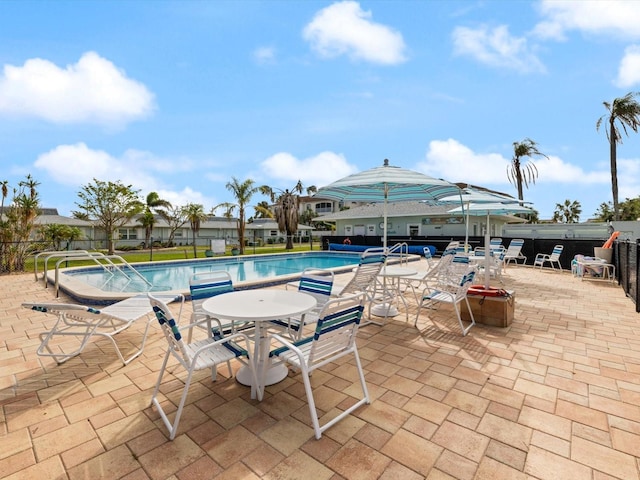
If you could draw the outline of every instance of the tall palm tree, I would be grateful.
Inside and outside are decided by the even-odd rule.
[[[285,249],[289,250],[293,249],[293,237],[296,233],[298,229],[299,217],[299,195],[303,190],[302,184],[299,180],[291,191],[287,189],[279,193],[270,187],[265,185],[260,187],[260,193],[270,196],[271,201],[275,203],[274,212],[274,217],[278,224],[279,230],[286,234],[286,244]]]
[[[522,203],[523,199],[523,184],[527,189],[530,183],[534,184],[538,174],[538,170],[534,163],[530,160],[523,164],[522,159],[526,157],[542,156],[548,158],[545,154],[540,152],[537,147],[537,143],[529,138],[525,138],[522,142],[513,142],[514,154],[511,163],[507,169],[507,174],[509,181],[517,187],[518,193],[518,198]]]
[[[568,198],[562,203],[557,203],[556,208],[554,212],[553,219],[555,222],[566,223],[575,223],[579,222],[579,218],[582,211],[580,202],[574,200],[572,203]]]
[[[168,201],[161,198],[157,192],[150,192],[146,198],[145,210],[138,222],[145,228],[145,248],[149,248],[151,235],[156,222],[155,213],[156,213],[164,217],[166,216],[166,209],[171,208],[171,203]]]
[[[232,176],[232,180],[226,184],[226,188],[233,193],[237,203],[234,206],[238,208],[238,215],[237,228],[239,243],[240,254],[244,254],[245,215],[246,207],[254,193],[258,192],[258,188],[254,186],[254,181],[250,179],[241,182],[236,178]]]
[[[607,110],[607,113],[599,118],[596,124],[597,132],[603,121],[606,121],[606,133],[610,146],[610,161],[614,216],[615,221],[620,219],[618,193],[617,170],[617,143],[622,144],[622,137],[619,126],[628,137],[627,127],[637,133],[640,122],[640,104],[636,99],[640,92],[630,92],[621,98],[615,98],[612,103],[606,101],[602,103]]]
[[[190,223],[191,228],[193,237],[193,247],[194,257],[197,257],[196,242],[196,236],[200,229],[201,223],[202,221],[206,220],[207,216],[204,211],[203,205],[190,203],[184,207],[187,219]]]

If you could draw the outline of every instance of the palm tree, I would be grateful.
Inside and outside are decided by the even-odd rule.
[[[255,218],[259,218],[263,219],[268,218],[273,218],[273,212],[271,211],[269,203],[265,201],[261,201],[256,205],[254,206],[255,212]]]
[[[254,185],[254,181],[250,179],[241,182],[236,178],[232,176],[232,180],[226,184],[226,188],[233,193],[237,203],[226,210],[230,214],[234,207],[238,208],[237,230],[238,234],[240,254],[244,254],[245,213],[245,209],[251,198],[258,190]]]
[[[8,186],[8,182],[9,181],[5,180],[0,182],[0,183],[2,198],[0,206],[0,215],[1,215],[4,209],[4,202],[8,195],[9,188]]]
[[[581,204],[577,201],[571,202],[568,198],[562,203],[556,203],[556,209],[554,212],[553,219],[555,222],[566,223],[575,223],[579,222],[579,218],[581,213]]]
[[[617,143],[622,144],[622,136],[618,126],[621,126],[624,132],[628,137],[628,132],[627,127],[637,133],[640,122],[640,104],[635,98],[640,92],[630,92],[623,97],[614,99],[612,103],[606,102],[602,102],[608,113],[600,117],[595,125],[598,131],[604,119],[607,122],[606,133],[610,146],[610,158],[612,189],[613,200],[614,220],[620,220],[619,209],[617,171]]]
[[[284,192],[278,193],[270,187],[265,185],[260,187],[260,193],[270,196],[271,201],[275,203],[274,212],[274,217],[277,222],[280,231],[286,233],[286,245],[285,249],[289,250],[293,249],[293,237],[296,233],[298,229],[299,211],[299,195],[303,190],[302,183],[299,181],[290,192],[287,188]]]
[[[156,221],[154,213],[156,213],[164,217],[166,216],[166,209],[171,208],[171,204],[168,200],[161,199],[157,192],[150,192],[146,198],[145,211],[138,221],[145,229],[145,248],[149,248],[151,235]]]
[[[522,203],[523,199],[523,184],[527,189],[530,183],[535,184],[538,173],[537,167],[530,161],[523,164],[521,160],[525,157],[541,156],[549,158],[538,150],[536,142],[526,137],[522,142],[513,142],[514,154],[511,163],[507,169],[507,174],[509,181],[517,187],[518,193],[518,198]]]
[[[193,238],[193,245],[194,257],[197,257],[196,242],[196,236],[200,229],[201,223],[202,221],[206,220],[207,216],[204,211],[203,205],[190,203],[185,206],[185,210],[186,216],[190,224],[192,232]]]

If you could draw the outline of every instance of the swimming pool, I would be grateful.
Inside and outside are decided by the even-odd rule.
[[[230,273],[235,289],[253,288],[284,283],[297,279],[305,268],[315,268],[330,269],[337,273],[351,270],[359,261],[360,253],[328,252],[301,252],[293,253],[214,258],[133,264],[136,270],[145,280],[135,275],[125,275],[120,272],[93,266],[62,269],[59,278],[60,289],[76,300],[85,303],[108,303],[144,292],[177,292],[189,295],[189,280],[193,274],[215,270],[225,270]]]

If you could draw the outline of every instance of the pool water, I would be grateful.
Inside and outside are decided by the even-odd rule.
[[[108,270],[98,267],[82,267],[62,272],[63,274],[87,285],[105,292],[132,293],[175,290],[184,292],[189,290],[189,279],[196,273],[218,270],[228,270],[235,288],[245,288],[282,283],[299,274],[306,268],[320,268],[346,271],[359,263],[360,254],[336,252],[301,252],[301,253],[228,257],[186,261],[179,261],[133,264],[137,272],[146,279],[149,284],[129,271],[127,275],[112,269]],[[127,268],[121,268],[126,272]]]

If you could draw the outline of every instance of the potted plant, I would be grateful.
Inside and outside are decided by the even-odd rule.
[[[231,254],[235,256],[235,255],[239,255],[239,248],[237,246],[233,246],[231,250]]]

